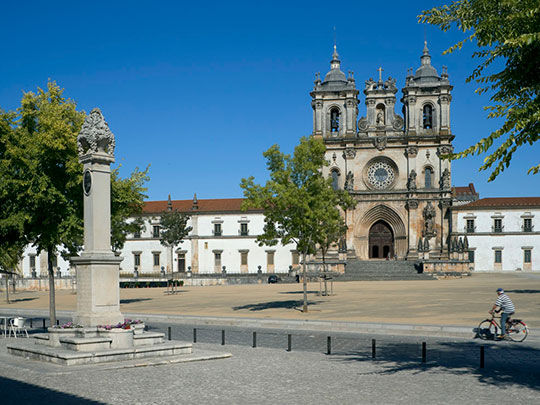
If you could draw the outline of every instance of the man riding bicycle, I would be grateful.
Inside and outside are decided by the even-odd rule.
[[[498,297],[495,303],[489,312],[492,316],[495,310],[498,314],[498,312],[502,311],[501,320],[501,335],[497,337],[502,340],[506,335],[507,322],[509,321],[510,315],[514,314],[515,310],[514,304],[512,303],[511,299],[507,296],[502,288],[498,288],[497,291]]]

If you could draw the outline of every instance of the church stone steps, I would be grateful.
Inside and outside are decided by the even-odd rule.
[[[431,274],[419,273],[417,267],[418,265],[411,261],[405,261],[383,260],[379,261],[375,260],[364,261],[354,260],[350,260],[347,264],[344,275],[339,277],[339,281],[353,281],[358,280],[362,281],[377,280],[436,280]]]

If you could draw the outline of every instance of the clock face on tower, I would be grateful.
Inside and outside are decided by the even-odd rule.
[[[91,190],[92,182],[92,176],[90,171],[88,170],[86,170],[83,175],[83,188],[86,195],[89,195]]]
[[[371,186],[377,189],[385,189],[389,187],[393,182],[395,178],[395,174],[394,170],[391,165],[383,161],[379,161],[370,165],[367,172],[367,178]]]

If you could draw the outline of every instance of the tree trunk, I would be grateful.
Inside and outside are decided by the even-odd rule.
[[[6,300],[7,304],[10,304],[9,293],[9,276],[6,272],[5,274],[5,278],[6,290]]]
[[[56,325],[55,297],[54,271],[52,259],[53,249],[52,247],[48,247],[47,249],[48,259],[49,296],[49,301],[50,321],[50,325],[52,326]]]
[[[170,268],[171,276],[174,272],[174,268],[173,249],[173,245],[171,245],[170,248]]]
[[[327,282],[326,271],[325,252],[324,248],[322,251],[323,268],[324,286],[324,296],[328,296]]]
[[[308,312],[307,290],[307,285],[306,264],[306,252],[303,252],[303,303],[303,312],[306,313]]]

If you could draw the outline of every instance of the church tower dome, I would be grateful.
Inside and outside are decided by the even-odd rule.
[[[403,95],[401,100],[404,106],[405,130],[407,134],[413,136],[417,135],[428,136],[447,136],[451,135],[450,124],[450,114],[451,90],[453,89],[449,81],[446,67],[443,65],[442,74],[439,76],[436,69],[431,65],[431,55],[425,41],[420,66],[413,75],[410,68],[406,80],[406,86],[402,89]]]
[[[314,126],[312,134],[326,139],[333,138],[356,137],[356,125],[358,109],[358,93],[352,71],[348,77],[341,70],[341,62],[337,50],[336,45],[334,45],[334,50],[330,64],[331,68],[322,81],[318,72],[315,79],[313,91],[309,94],[312,96],[313,120]]]

